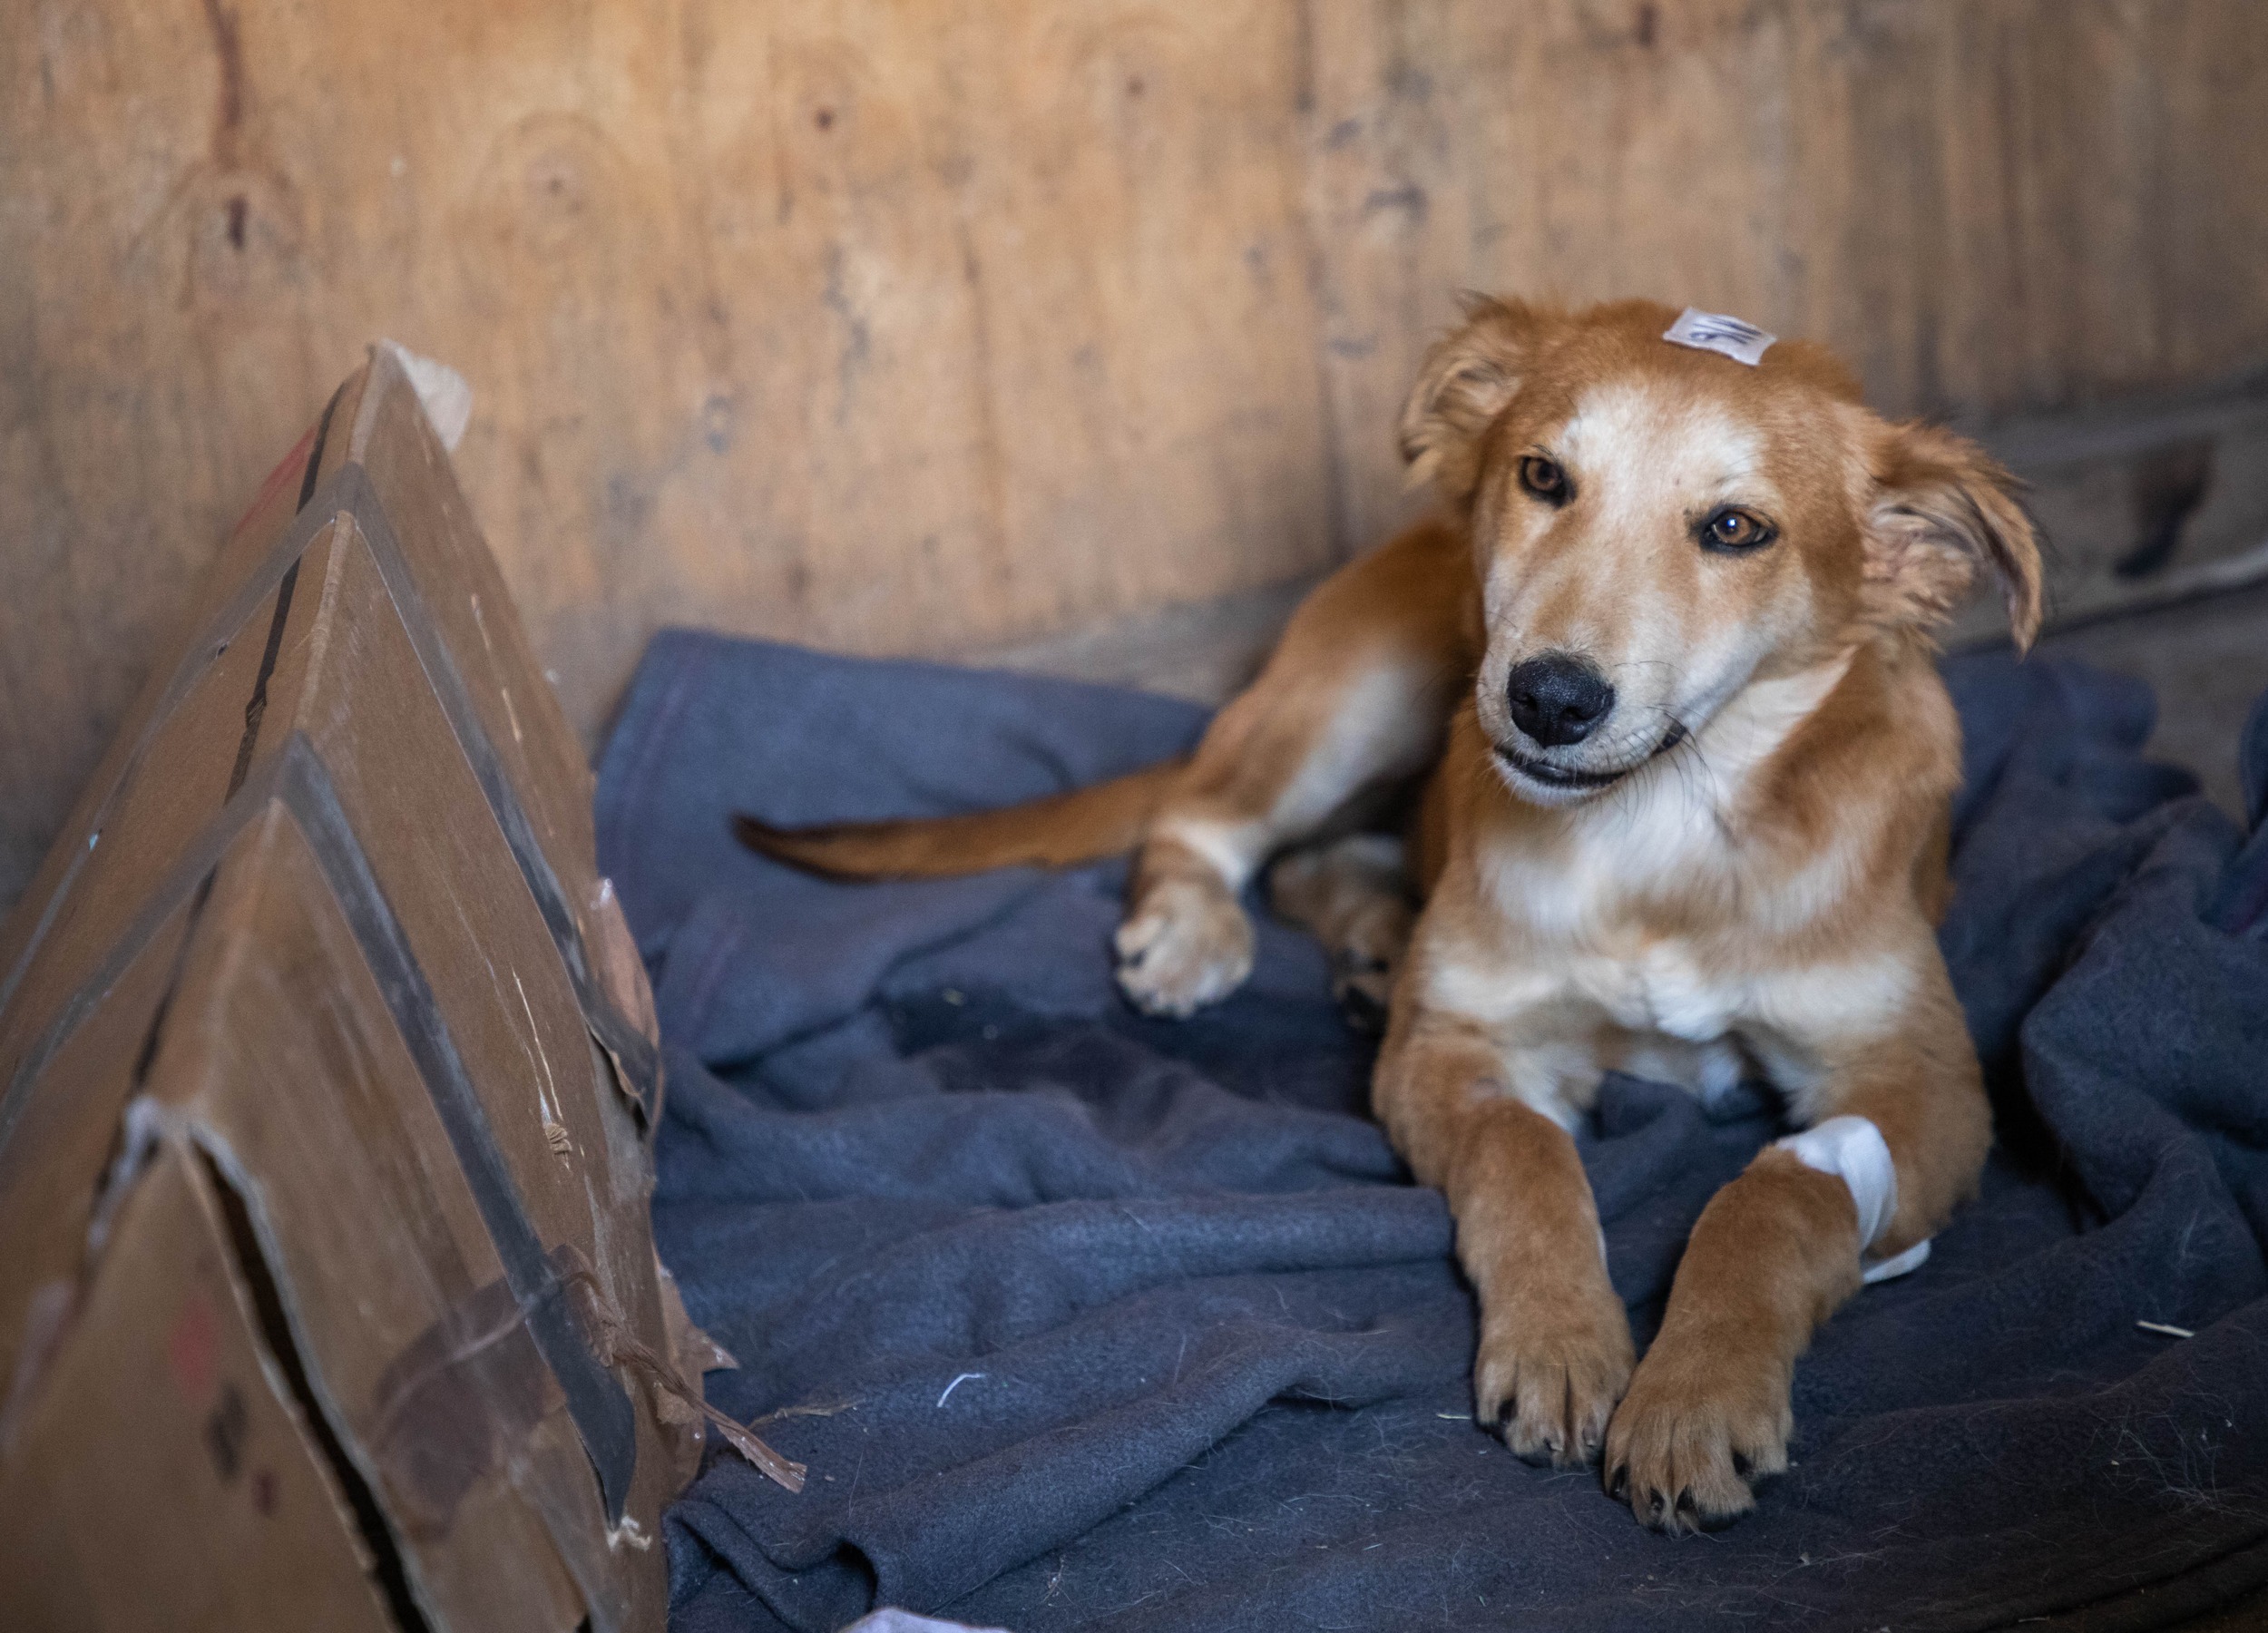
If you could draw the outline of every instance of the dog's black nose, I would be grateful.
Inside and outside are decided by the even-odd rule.
[[[1615,702],[1615,689],[1591,663],[1572,654],[1557,651],[1522,661],[1510,670],[1507,683],[1510,714],[1518,728],[1539,744],[1549,747],[1576,743],[1584,739],[1610,711]]]

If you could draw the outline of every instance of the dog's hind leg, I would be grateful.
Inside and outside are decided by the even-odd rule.
[[[1154,817],[1129,884],[1128,914],[1117,935],[1119,983],[1135,1006],[1153,1014],[1183,1016],[1231,993],[1250,971],[1254,935],[1238,895],[1270,856],[1327,830],[1352,803],[1415,775],[1437,757],[1454,699],[1469,682],[1480,642],[1476,592],[1464,544],[1444,522],[1419,524],[1328,578],[1302,603],[1257,680],[1222,710]]]
[[[1403,840],[1390,836],[1364,832],[1284,856],[1269,871],[1270,904],[1278,914],[1305,928],[1322,943],[1331,960],[1334,996],[1354,1023],[1374,1032],[1383,1027],[1393,984],[1405,953],[1416,913]]]

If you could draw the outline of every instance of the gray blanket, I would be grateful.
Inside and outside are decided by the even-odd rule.
[[[812,1470],[800,1497],[719,1455],[669,1519],[679,1628],[833,1629],[883,1602],[1015,1629],[1999,1628],[2039,1616],[2093,1629],[2156,1627],[2268,1580],[2268,839],[2251,837],[2139,750],[2153,712],[2145,689],[2071,666],[1974,657],[1947,664],[1969,738],[1956,824],[1958,898],[1941,937],[1995,1091],[2000,1139],[1983,1189],[1914,1276],[1867,1290],[1828,1324],[1796,1373],[1794,1465],[1730,1531],[1677,1541],[1645,1532],[1587,1476],[1528,1468],[1467,1419],[1473,1318],[1438,1194],[1412,1187],[1364,1106],[1371,1046],[1337,1020],[1314,945],[1269,924],[1247,989],[1189,1023],[1146,1022],[1113,994],[1107,953],[1123,865],[854,887],[804,878],[739,850],[727,829],[736,808],[781,823],[968,808],[1061,789],[1183,749],[1204,724],[1192,707],[1121,691],[667,633],[648,652],[602,759],[600,842],[654,973],[670,1061],[655,1227],[694,1313],[745,1364],[709,1377],[711,1396]],[[1615,1079],[1582,1140],[1618,1288],[1645,1344],[1697,1210],[1777,1128],[1763,1100],[1709,1117],[1682,1092]],[[2268,712],[2254,713],[2247,772],[2255,810],[2268,793]]]

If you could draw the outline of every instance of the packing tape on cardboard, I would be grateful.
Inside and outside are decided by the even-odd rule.
[[[9,1141],[42,1071],[178,912],[200,903],[221,857],[257,812],[280,798],[298,820],[387,997],[482,1214],[535,1348],[560,1386],[598,1478],[610,1524],[621,1522],[636,1458],[635,1419],[626,1392],[578,1332],[438,1010],[312,746],[295,733],[279,754],[254,766],[264,686],[255,686],[228,799],[22,1057],[0,1093],[0,1149]],[[46,901],[18,958],[0,980],[0,1013],[5,1012],[58,919],[108,821],[163,729],[219,656],[272,596],[271,647],[289,613],[285,593],[308,548],[343,518],[350,520],[378,568],[391,601],[542,915],[591,1031],[650,1132],[659,1119],[661,1069],[649,1014],[633,1019],[608,989],[623,983],[620,972],[596,970],[582,928],[421,596],[367,472],[355,460],[320,480],[343,386],[327,406],[309,442],[295,513],[258,564],[191,640],[97,806],[87,845],[77,851]],[[389,366],[418,387],[398,348],[381,348],[372,358],[376,396]],[[603,895],[592,912],[620,911]]]
[[[319,489],[316,486],[339,394],[336,392],[325,409],[310,444],[294,516],[266,556],[191,640],[95,811],[86,844],[77,850],[44,905],[16,961],[0,979],[0,1016],[4,1016],[88,860],[98,846],[112,812],[135,777],[160,733],[218,656],[279,587],[313,543],[336,519],[337,506],[314,504],[315,496],[349,489],[347,470]],[[5,1147],[10,1124],[0,1113],[0,1147]],[[349,468],[356,478],[363,477],[358,466]]]
[[[562,1285],[531,1222],[482,1101],[401,926],[347,817],[327,770],[306,738],[295,733],[284,749],[279,791],[319,863],[406,1041],[470,1189],[531,1335],[561,1388],[600,1481],[608,1521],[620,1523],[637,1461],[636,1414],[623,1385],[594,1355],[561,1296]]]
[[[455,452],[470,422],[474,397],[470,385],[459,372],[435,359],[416,353],[391,339],[381,339],[373,350],[385,353],[402,371],[447,453]]]
[[[370,1451],[418,1530],[445,1531],[458,1503],[477,1481],[503,1462],[562,1398],[508,1284],[490,1283],[458,1301],[386,1364],[374,1388]],[[779,1455],[742,1424],[706,1403],[697,1375],[688,1376],[676,1354],[665,1355],[643,1343],[608,1296],[595,1269],[572,1244],[560,1244],[547,1257],[558,1296],[566,1299],[587,1344],[602,1364],[635,1369],[650,1382],[661,1423],[698,1442],[710,1425],[760,1470],[791,1492],[803,1489],[806,1467]]]
[[[343,514],[350,517],[372,555],[404,628],[558,950],[587,1023],[650,1133],[659,1123],[663,1081],[659,1046],[601,979],[574,909],[544,852],[462,677],[429,613],[369,476],[359,463],[347,463],[327,480],[318,483],[339,395],[335,394],[319,422],[302,475],[298,509],[269,552],[192,640],[96,810],[88,844],[76,853],[46,901],[24,947],[0,983],[0,1015],[4,1015],[100,838],[106,822],[167,722],[227,644],[295,571],[307,548]],[[0,1148],[5,1148],[21,1106],[0,1093]],[[396,347],[374,351],[372,370],[389,364],[415,389]],[[103,967],[130,963],[113,953]]]
[[[592,1035],[611,1059],[649,1129],[659,1121],[662,1087],[660,1051],[637,1023],[623,1012],[600,978],[576,914],[541,844],[458,670],[420,593],[390,522],[374,496],[351,513],[424,670],[559,952]]]
[[[233,841],[270,802],[282,802],[306,840],[369,967],[438,1116],[536,1349],[557,1382],[597,1476],[610,1524],[622,1517],[636,1462],[636,1415],[622,1384],[595,1357],[562,1295],[562,1286],[528,1216],[494,1132],[434,994],[313,746],[296,731],[249,778],[191,844],[85,983],[68,1000],[22,1061],[0,1098],[0,1145],[15,1125],[38,1074],[174,914],[195,895]]]

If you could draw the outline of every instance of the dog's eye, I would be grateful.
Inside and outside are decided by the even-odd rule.
[[[1554,505],[1563,504],[1569,496],[1569,484],[1563,468],[1551,460],[1535,455],[1522,457],[1518,467],[1521,486],[1531,494]]]
[[[1715,512],[1701,526],[1701,541],[1705,548],[1725,552],[1743,553],[1754,551],[1771,542],[1777,535],[1772,526],[1753,513],[1735,507],[1726,507]]]

